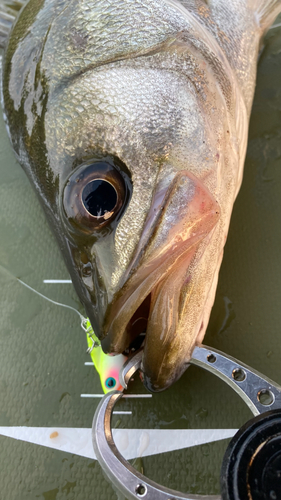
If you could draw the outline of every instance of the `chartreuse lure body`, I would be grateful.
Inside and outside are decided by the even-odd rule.
[[[88,351],[90,354],[95,367],[99,375],[102,388],[105,394],[113,390],[124,390],[119,380],[119,375],[120,371],[124,364],[127,358],[122,354],[113,356],[105,354],[102,349],[100,343],[98,339],[95,335],[89,320],[87,319],[86,323],[88,348]]]

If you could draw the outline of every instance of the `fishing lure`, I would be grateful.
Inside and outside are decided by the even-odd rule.
[[[88,317],[84,325],[86,330],[87,336],[88,348],[87,352],[89,352],[95,368],[99,375],[102,388],[105,393],[115,390],[123,391],[123,388],[119,380],[119,374],[127,358],[127,357],[122,354],[114,356],[105,354],[102,349],[100,342],[94,333],[90,322]]]
[[[122,354],[115,356],[105,354],[102,350],[101,345],[93,330],[89,319],[84,317],[78,310],[73,307],[53,300],[39,292],[18,278],[17,277],[18,282],[41,297],[45,299],[53,304],[70,309],[77,313],[80,317],[82,329],[86,332],[88,347],[87,352],[90,353],[94,366],[100,378],[101,385],[105,394],[113,390],[124,390],[119,380],[119,373],[125,362],[127,357]]]

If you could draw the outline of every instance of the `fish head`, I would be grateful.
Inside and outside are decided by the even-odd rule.
[[[93,14],[86,9],[83,2],[61,3],[61,11],[46,25],[48,12],[40,11],[25,36],[18,35],[27,16],[16,23],[6,52],[3,91],[8,126],[15,151],[37,192],[61,249],[74,285],[104,351],[111,354],[119,354],[127,350],[145,333],[143,364],[144,381],[149,390],[160,391],[171,385],[185,370],[193,348],[202,329],[204,275],[194,284],[193,275],[220,216],[219,204],[204,178],[215,169],[216,135],[210,126],[210,121],[198,99],[198,90],[179,69],[187,50],[185,42],[178,37],[181,22],[174,19],[174,25],[160,18],[156,33],[139,33],[127,34],[116,2],[117,22],[113,15],[107,18],[107,31],[103,32],[103,2],[93,2]],[[204,86],[204,61],[199,61],[194,69],[201,78],[199,83]],[[89,25],[96,23],[98,13],[102,27],[96,26],[97,33],[90,30]],[[140,11],[149,15],[146,1]],[[120,46],[115,42],[121,31]],[[26,7],[28,13],[32,7],[32,1]],[[192,310],[187,309],[192,297]],[[152,19],[158,20],[156,9]],[[207,83],[216,87],[216,82]]]
[[[218,220],[218,205],[209,191],[189,170],[188,160],[173,162],[172,154],[175,143],[187,160],[191,156],[188,147],[175,137],[183,137],[183,128],[189,121],[196,102],[184,84],[177,77],[159,71],[112,65],[89,73],[59,93],[48,111],[45,124],[49,151],[54,151],[55,161],[64,166],[59,188],[58,209],[71,260],[69,267],[73,282],[83,289],[82,299],[95,332],[101,341],[105,352],[117,354],[127,350],[139,335],[146,331],[144,366],[145,379],[150,388],[155,388],[154,372],[157,373],[157,387],[171,382],[171,369],[174,377],[178,352],[182,353],[182,345],[178,335],[180,308],[187,293],[190,277],[188,268],[200,243],[210,232]],[[167,354],[174,359],[164,375],[163,366]],[[69,124],[68,115],[77,117]],[[196,339],[190,338],[189,350]],[[151,375],[147,375],[150,366],[154,367]],[[163,382],[158,380],[160,371]],[[194,124],[198,132],[198,120]],[[184,98],[187,105],[183,109]],[[58,143],[61,148],[58,156]],[[79,96],[75,104],[75,95]]]

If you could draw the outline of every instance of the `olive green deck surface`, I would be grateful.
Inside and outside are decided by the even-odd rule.
[[[2,119],[0,125],[0,319],[0,426],[75,427],[90,427],[98,400],[81,398],[81,393],[101,393],[98,376],[92,367],[83,364],[90,360],[86,352],[86,339],[75,313],[51,304],[28,290],[15,279],[19,277],[40,292],[56,300],[82,310],[71,284],[44,284],[43,279],[69,279],[64,263],[33,191],[25,175],[13,157]],[[221,271],[215,304],[205,340],[206,344],[227,352],[281,383],[281,223],[281,27],[269,32],[259,65],[257,89],[253,108],[244,180],[235,206]],[[0,500],[106,500],[118,497],[105,479],[98,463],[89,459],[0,436]],[[131,410],[133,415],[114,416],[114,425],[125,428],[174,429],[238,428],[252,415],[235,393],[218,379],[192,366],[172,389],[147,399],[121,401],[118,409]],[[193,493],[218,493],[220,464],[227,444],[226,440],[144,458],[143,467],[147,476],[172,488]],[[130,392],[146,392],[137,379],[130,387]]]

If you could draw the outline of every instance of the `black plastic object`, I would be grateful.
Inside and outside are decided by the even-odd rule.
[[[281,500],[281,410],[279,409],[264,413],[250,420],[238,431],[229,444],[223,460],[221,472],[221,492],[223,500]]]

